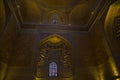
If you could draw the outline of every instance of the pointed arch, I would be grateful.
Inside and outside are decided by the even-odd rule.
[[[51,44],[52,45],[57,45],[57,46],[63,43],[64,44],[70,49],[71,49],[71,45],[68,40],[67,40],[61,36],[56,34],[52,34],[54,35],[51,35],[42,40],[39,45],[40,47],[47,43]]]
[[[114,3],[110,5],[110,7],[106,16],[104,27],[105,34],[106,36],[107,41],[108,39],[108,44],[110,44],[111,48],[112,49],[114,50],[112,51],[116,51],[112,53],[120,52],[120,48],[119,50],[120,44],[120,34],[119,36],[120,32],[119,34],[120,28],[120,23],[119,25],[120,19],[120,1],[117,1],[115,2]]]
[[[69,15],[69,19],[71,19],[69,21],[71,22],[68,22],[72,25],[86,25],[89,20],[91,15],[89,6],[86,4],[79,4],[81,5],[76,5],[71,11]]]
[[[61,36],[56,34],[52,34],[54,35],[51,35],[42,40],[41,41],[39,45],[39,52],[37,57],[39,58],[39,61],[37,61],[38,70],[42,71],[41,74],[43,73],[50,77],[57,77],[59,74],[59,76],[70,77],[72,74],[71,56],[71,45],[68,40],[67,40]],[[47,69],[45,69],[41,67],[45,67]],[[64,71],[68,70],[67,71],[67,72]],[[38,73],[40,72],[38,71],[37,71]],[[57,66],[60,65],[62,66]]]

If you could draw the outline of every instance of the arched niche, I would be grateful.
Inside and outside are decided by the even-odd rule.
[[[91,14],[89,6],[86,4],[82,4],[80,5],[76,5],[72,10],[69,15],[69,19],[71,19],[69,21],[71,22],[68,22],[72,25],[83,25],[81,26],[86,25],[90,18]]]
[[[120,1],[118,0],[112,4],[111,5],[109,9],[106,17],[104,29],[106,38],[110,47],[112,54],[113,57],[115,61],[114,65],[115,63],[115,66],[113,70],[113,72],[116,72],[113,74],[115,77],[119,76],[120,68],[120,63],[119,65],[120,59]],[[113,64],[112,62],[111,64]]]
[[[61,10],[54,10],[46,12],[46,14],[44,14],[43,21],[43,23],[48,24],[57,25],[55,24],[59,25],[58,24],[61,25],[62,25],[66,24],[67,20],[67,18],[65,12]]]
[[[66,77],[68,78],[72,76],[72,72],[71,57],[71,46],[69,42],[61,36],[56,34],[49,36],[42,40],[39,45],[39,53],[37,55],[37,59],[36,63],[37,61],[36,66],[37,64],[36,72],[36,76],[39,78],[66,78]],[[57,76],[53,77],[55,76],[50,77],[52,76],[49,76],[49,64],[53,62],[57,64],[57,74],[56,74]]]
[[[16,5],[18,13],[21,21],[23,22],[21,23],[40,23],[41,21],[41,19],[43,11],[39,6],[35,0],[15,0],[17,7]],[[10,3],[8,4],[12,5],[8,7],[12,8],[10,9],[14,8],[13,3],[10,4]],[[15,16],[17,14],[15,11]],[[9,0],[11,1],[13,0]]]
[[[119,47],[120,49],[120,1],[119,0],[114,3],[112,4],[111,5],[108,11],[105,22],[105,28],[104,26],[106,37],[112,50],[114,54],[112,55],[119,55],[120,51]]]

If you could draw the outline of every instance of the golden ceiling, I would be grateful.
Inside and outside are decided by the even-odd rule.
[[[38,0],[36,1],[40,2],[40,4],[46,7],[55,8],[56,8],[59,7],[57,8],[62,7],[69,7],[77,3],[78,3],[79,0]]]
[[[52,24],[53,16],[56,15],[58,16],[57,21],[58,21],[60,25],[73,26],[77,26],[77,27],[81,26],[83,31],[83,26],[85,31],[90,25],[98,15],[98,14],[104,7],[105,4],[102,3],[105,1],[101,0],[101,2],[100,2],[97,0],[8,0],[7,3],[11,11],[19,22],[21,26],[22,27],[26,25],[33,25],[32,27],[34,27],[34,25],[51,25]],[[52,12],[54,13],[51,13]]]
[[[69,25],[67,24],[76,25],[86,25],[91,15],[91,9],[89,7],[91,6],[87,3],[86,2],[88,1],[82,0],[24,0],[20,1],[22,0],[17,0],[16,2],[17,8],[16,13],[20,13],[18,15],[20,18],[22,23],[32,23],[39,24],[37,23],[47,24],[51,24],[51,22],[48,22],[52,20],[50,18],[52,17],[49,13],[54,11],[56,12],[51,14],[53,15],[56,14],[59,16],[59,21],[60,21],[59,23],[63,25]],[[49,18],[45,18],[46,17],[51,17]],[[57,13],[62,13],[60,14]],[[13,7],[14,9],[14,6]],[[51,20],[48,20],[49,19]]]

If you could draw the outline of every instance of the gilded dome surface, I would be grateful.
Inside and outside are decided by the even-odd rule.
[[[69,7],[77,3],[79,0],[37,0],[37,2],[38,2],[43,6],[51,8],[62,8]]]

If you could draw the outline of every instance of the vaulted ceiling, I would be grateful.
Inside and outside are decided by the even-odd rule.
[[[21,26],[22,27],[26,26],[30,26],[34,27],[36,25],[51,25],[51,17],[55,15],[53,14],[57,14],[58,18],[59,16],[58,22],[59,20],[59,27],[60,25],[71,26],[75,26],[77,27],[76,30],[84,30],[88,30],[97,17],[102,15],[106,9],[107,5],[111,4],[109,2],[111,1],[107,0],[106,1],[102,0],[7,0],[9,7],[12,12]],[[79,29],[78,28],[79,26]]]
[[[80,1],[81,0],[36,0],[41,6],[49,8],[66,8],[64,7],[69,8],[67,7],[72,7],[72,5],[74,5]]]

